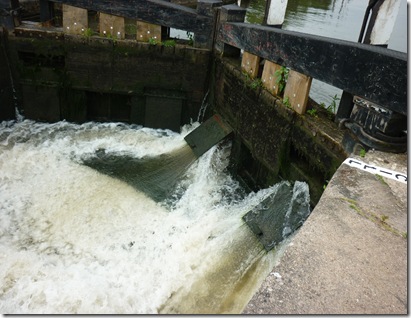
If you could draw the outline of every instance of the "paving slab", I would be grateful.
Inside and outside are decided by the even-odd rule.
[[[245,308],[242,314],[408,314],[407,281],[408,277],[407,266],[407,184],[361,170],[343,163],[328,184],[319,202],[307,220],[292,239],[282,257]],[[407,174],[407,155],[369,151],[363,158],[358,156],[351,157],[367,164]]]

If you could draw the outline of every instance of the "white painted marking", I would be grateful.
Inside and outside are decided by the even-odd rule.
[[[375,174],[388,178],[407,184],[407,174],[402,173],[398,172],[388,169],[368,164],[365,163],[357,159],[349,158],[347,158],[343,163],[355,168],[374,174]]]

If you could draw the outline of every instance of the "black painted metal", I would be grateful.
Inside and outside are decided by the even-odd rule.
[[[17,0],[1,0],[0,3],[0,27],[4,27],[8,29],[9,30],[13,30],[16,25],[17,27],[20,23],[20,8],[19,1]]]
[[[365,34],[365,29],[367,25],[369,18],[370,12],[379,0],[371,0],[368,5],[365,12],[363,21],[359,37],[358,42],[361,43],[363,42],[364,32]]]
[[[356,95],[405,115],[407,114],[407,55],[403,53],[368,45],[306,34],[244,23],[227,23],[222,24],[219,34],[219,40],[232,46],[243,49],[248,52],[285,66]]]

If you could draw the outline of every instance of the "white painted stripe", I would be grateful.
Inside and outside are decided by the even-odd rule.
[[[402,173],[398,172],[388,169],[368,164],[365,163],[357,159],[349,158],[347,158],[343,163],[355,168],[374,174],[375,174],[388,178],[407,184],[407,174]]]

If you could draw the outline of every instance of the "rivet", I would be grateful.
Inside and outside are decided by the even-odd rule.
[[[300,104],[296,105],[299,107],[300,107]]]
[[[296,97],[296,94],[294,92],[293,97]]]

